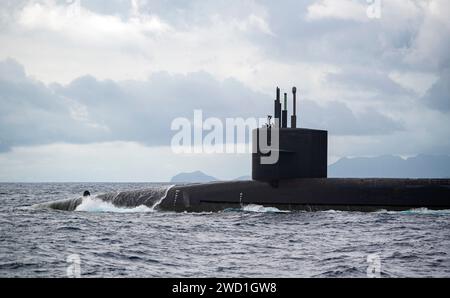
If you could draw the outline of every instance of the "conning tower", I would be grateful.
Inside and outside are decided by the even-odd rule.
[[[293,107],[293,114],[291,118],[290,128],[288,125],[287,96],[284,92],[284,109],[281,111],[280,90],[277,86],[276,93],[276,98],[274,104],[274,123],[269,123],[266,127],[255,129],[252,135],[252,140],[255,149],[252,155],[252,180],[270,182],[276,184],[279,180],[301,178],[327,178],[327,131],[302,128],[297,128],[297,118],[296,109],[297,91],[296,87],[292,87]],[[278,150],[278,159],[275,163],[269,164],[265,164],[261,162],[261,157],[270,155],[271,152],[267,153],[267,147],[261,148],[259,142],[262,131],[267,129],[267,145],[277,144],[273,138],[277,136],[273,131],[278,128],[279,142],[279,148],[275,148],[271,147],[271,151]]]

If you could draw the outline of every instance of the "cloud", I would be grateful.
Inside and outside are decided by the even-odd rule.
[[[7,60],[0,63],[0,103],[1,107],[0,112],[0,148],[5,149],[17,145],[31,145],[43,142],[48,143],[57,141],[63,138],[69,138],[77,142],[81,142],[86,141],[88,129],[70,117],[70,103],[58,96],[50,89],[40,82],[26,76],[22,66],[16,62],[11,60]]]
[[[307,20],[316,20],[323,19],[332,18],[343,20],[364,21],[368,21],[368,18],[366,14],[367,6],[361,2],[357,2],[353,0],[323,0],[312,4],[308,7],[307,14]]]
[[[374,94],[380,97],[387,95],[391,95],[388,97],[403,95],[411,95],[410,91],[404,88],[399,84],[390,78],[389,74],[369,68],[351,68],[349,67],[339,72],[329,73],[326,78],[327,83],[333,84],[333,86],[340,87],[360,92],[361,91]]]
[[[172,75],[164,72],[154,74],[146,81],[125,81],[99,80],[91,76],[83,76],[66,85],[52,84],[48,86],[27,76],[22,66],[13,60],[7,60],[0,63],[0,119],[3,150],[13,146],[43,144],[58,142],[80,143],[114,141],[133,141],[152,146],[169,144],[173,133],[170,129],[171,121],[179,116],[192,119],[195,108],[203,110],[203,117],[217,117],[223,120],[228,117],[263,117],[272,112],[273,100],[264,94],[253,91],[235,79],[217,80],[208,73],[202,72]],[[387,134],[402,128],[400,124],[376,111],[367,111],[360,115],[355,115],[344,102],[335,102],[319,105],[312,101],[302,99],[299,103],[301,107],[300,114],[304,124],[312,127],[331,128],[333,133],[351,135],[378,134]]]
[[[174,9],[173,4],[151,3],[143,0],[137,11],[114,2],[112,11],[103,9],[97,0],[97,5],[81,1],[80,13],[73,13],[67,3],[52,1],[33,1],[21,6],[9,20],[10,25],[0,37],[0,43],[9,44],[7,48],[0,49],[0,57],[13,57],[25,63],[31,72],[47,83],[55,81],[67,83],[80,76],[89,73],[100,79],[144,79],[152,72],[166,71],[174,73],[185,73],[206,70],[222,80],[234,74],[239,79],[253,71],[249,65],[263,59],[254,45],[248,39],[259,36],[272,36],[273,32],[268,21],[267,12],[256,5],[238,5],[243,10],[233,9],[227,3],[201,4],[201,2],[181,4]],[[31,51],[29,45],[40,44]],[[39,61],[52,61],[51,65]],[[34,59],[37,54],[41,59]]]
[[[448,1],[442,0],[432,0],[423,5],[423,13],[422,22],[415,32],[415,35],[408,52],[404,59],[408,63],[426,69],[431,69],[440,71],[450,67],[450,55],[448,50],[450,46],[450,11],[448,8]]]
[[[450,68],[445,70],[441,74],[439,78],[431,87],[427,92],[422,99],[426,104],[432,108],[445,112],[450,112]]]
[[[173,74],[205,71],[220,80],[232,77],[255,89],[270,95],[275,81],[281,84],[293,81],[304,90],[319,100],[329,95],[327,86],[313,84],[317,76],[326,76],[327,72],[337,69],[344,73],[351,69],[367,67],[376,73],[385,76],[391,73],[420,72],[430,75],[438,73],[449,57],[447,53],[449,35],[445,0],[418,1],[402,0],[383,1],[381,19],[370,20],[365,13],[369,3],[363,0],[319,1],[284,1],[282,5],[271,1],[242,1],[230,6],[228,1],[185,1],[169,2],[148,0],[134,2],[138,4],[134,9],[131,1],[114,0],[106,2],[97,0],[93,1],[81,1],[80,15],[69,15],[66,1],[28,1],[0,9],[9,15],[8,25],[0,36],[0,43],[7,45],[0,49],[0,57],[13,57],[27,65],[28,72],[46,83],[57,81],[65,84],[87,73],[99,79],[127,80],[132,79],[145,80],[150,73],[166,71]],[[308,18],[312,14],[318,17]]]
[[[450,146],[448,139],[450,123],[447,95],[449,60],[450,16],[446,0],[398,0],[382,1],[381,19],[368,19],[366,12],[368,4],[366,0],[342,1],[235,1],[232,6],[228,0],[205,1],[111,0],[81,1],[80,14],[72,14],[65,0],[18,0],[5,2],[0,8],[0,61],[10,56],[27,68],[11,60],[2,62],[0,72],[0,148],[4,150],[61,142],[72,143],[72,149],[104,142],[132,142],[150,147],[167,145],[171,135],[169,123],[176,116],[192,117],[192,109],[203,108],[205,116],[264,116],[272,111],[274,86],[285,88],[297,85],[300,96],[299,113],[302,126],[330,129],[330,140],[339,139],[337,144],[330,145],[330,153],[336,156],[386,154],[448,153]]]
[[[321,106],[312,101],[307,100],[303,100],[300,105],[301,115],[300,120],[303,125],[307,127],[329,130],[331,135],[341,135],[354,136],[361,135],[365,136],[369,135],[373,136],[390,134],[394,132],[404,130],[403,125],[399,122],[376,111],[372,110],[367,110],[357,114],[353,113],[346,104],[336,101],[332,101],[323,106]]]
[[[48,31],[60,34],[67,38],[74,40],[83,42],[90,45],[111,45],[111,43],[124,42],[140,42],[148,36],[157,35],[171,32],[171,27],[154,15],[134,15],[125,23],[120,17],[112,15],[102,15],[94,13],[86,9],[81,6],[75,10],[69,6],[63,6],[35,3],[31,3],[24,7],[18,18],[18,24],[28,30],[39,31]]]

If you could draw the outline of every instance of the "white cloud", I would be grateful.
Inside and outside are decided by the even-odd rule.
[[[274,105],[271,97],[253,91],[237,80],[231,79],[220,81],[205,72],[173,75],[162,73],[152,75],[148,80],[117,82],[110,80],[101,81],[91,76],[81,77],[64,86],[57,84],[47,86],[36,80],[26,76],[23,66],[12,60],[0,61],[0,106],[0,138],[3,150],[7,150],[13,146],[46,144],[54,142],[62,142],[80,143],[106,141],[134,141],[154,146],[170,144],[171,132],[171,121],[178,117],[187,117],[191,120],[194,109],[202,109],[206,117],[216,117],[223,120],[227,117],[262,117],[271,111]],[[329,128],[331,133],[342,135],[374,135],[387,134],[404,129],[400,123],[374,109],[364,110],[356,113],[342,101],[332,100],[319,105],[315,101],[307,100],[299,91],[299,116],[303,125],[325,129]],[[8,72],[17,74],[11,78],[7,77]]]
[[[437,81],[438,77],[434,73],[414,72],[404,72],[394,71],[388,75],[391,79],[404,88],[414,91],[418,96],[423,96],[430,87]]]
[[[24,29],[33,31],[37,30],[50,31],[56,32],[76,41],[90,45],[94,45],[111,46],[117,43],[134,42],[138,42],[144,39],[149,35],[158,35],[171,32],[171,27],[154,15],[135,15],[126,22],[117,16],[105,15],[99,15],[81,7],[78,13],[71,13],[68,6],[35,3],[31,3],[25,6],[19,15],[18,22]]]
[[[124,80],[129,79],[145,79],[151,72],[166,71],[173,73],[185,73],[206,70],[222,80],[231,76],[238,78],[248,78],[253,65],[265,60],[260,50],[247,39],[247,35],[258,34],[274,36],[264,12],[258,14],[254,12],[238,18],[226,18],[218,14],[208,16],[206,25],[189,24],[180,28],[175,28],[157,15],[143,13],[135,8],[129,17],[125,18],[115,15],[99,14],[82,7],[78,15],[68,15],[67,7],[50,2],[43,4],[31,2],[20,11],[17,17],[17,28],[0,36],[0,42],[4,42],[9,46],[0,50],[0,57],[12,57],[25,63],[30,73],[49,83],[54,82],[67,83],[76,78],[88,73],[102,79]],[[31,48],[30,44],[40,45]]]
[[[269,25],[265,20],[265,19],[261,17],[254,14],[250,14],[244,21],[238,22],[237,21],[237,25],[241,30],[246,31],[252,30],[253,28],[263,33],[270,35],[274,35],[274,34],[271,30]]]
[[[433,70],[437,70],[450,67],[450,56],[449,52],[450,44],[450,10],[448,7],[448,1],[442,0],[432,0],[423,5],[423,21],[417,32],[412,44],[411,51],[405,57],[405,61],[412,65],[419,65],[424,68]]]
[[[307,10],[307,20],[311,21],[331,18],[343,20],[364,21],[370,21],[366,13],[367,11],[367,3],[365,6],[364,2],[352,0],[322,0],[309,6]]]

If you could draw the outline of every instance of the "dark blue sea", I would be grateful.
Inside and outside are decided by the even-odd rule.
[[[370,213],[333,211],[311,212],[282,212],[278,209],[252,205],[216,213],[179,213],[163,211],[145,206],[137,206],[133,208],[121,208],[93,199],[88,199],[74,211],[61,211],[37,208],[35,204],[63,199],[80,197],[84,190],[90,190],[93,198],[101,193],[160,187],[160,184],[144,183],[50,183],[28,184],[0,184],[0,277],[63,277],[70,276],[93,277],[367,277],[450,277],[450,210],[435,211],[420,209],[398,212],[379,211]]]

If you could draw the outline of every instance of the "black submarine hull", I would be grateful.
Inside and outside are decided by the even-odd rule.
[[[419,208],[426,208],[434,210],[450,209],[450,179],[390,179],[378,178],[374,179],[340,178],[302,178],[278,181],[277,187],[267,182],[251,181],[235,181],[177,185],[114,193],[105,193],[94,197],[122,208],[131,208],[144,205],[154,209],[183,212],[212,212],[241,207],[252,204],[267,207],[275,207],[281,210],[294,210],[317,211],[325,210],[364,211],[391,210],[398,211]],[[73,198],[33,205],[38,208],[47,208],[68,211],[74,211],[83,202],[84,198]]]
[[[281,210],[304,210],[309,211],[330,210],[363,211],[374,211],[382,209],[389,210],[406,210],[415,208],[442,209],[450,209],[450,179],[402,179],[368,178],[364,179],[352,178],[303,178],[299,179],[281,180],[276,187],[266,182],[250,181],[215,182],[198,184],[176,185],[169,189],[165,198],[157,208],[164,210],[196,212],[209,211],[218,211],[230,208],[239,208],[244,205],[253,204],[275,207]]]

